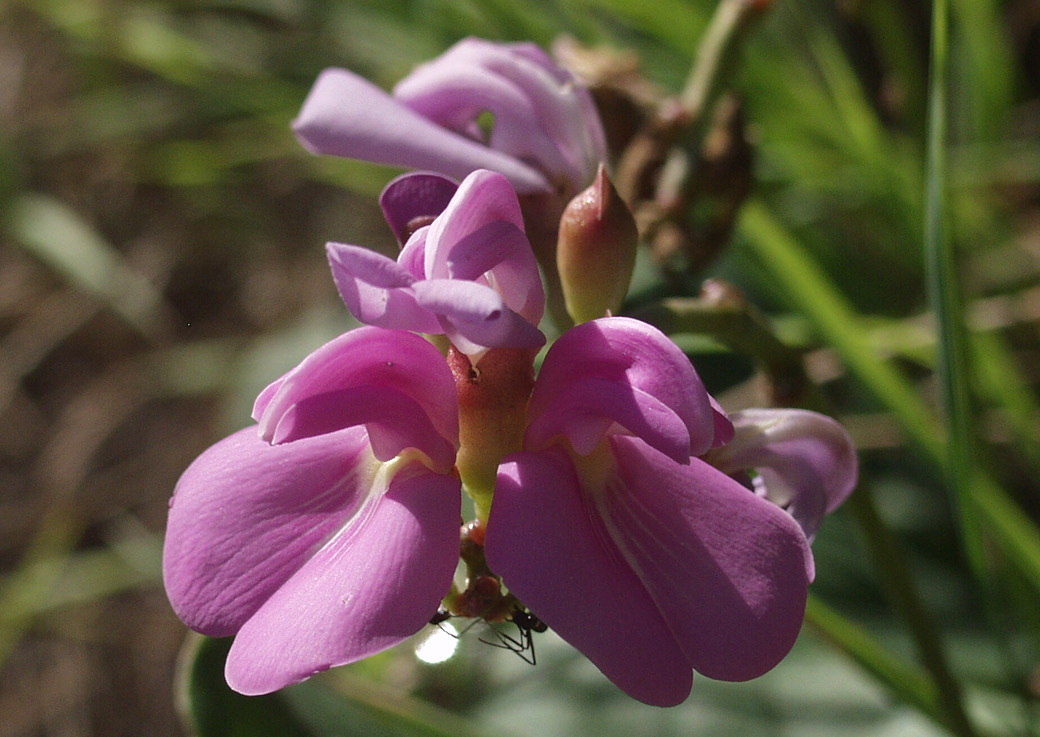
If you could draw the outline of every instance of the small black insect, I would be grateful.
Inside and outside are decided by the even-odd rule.
[[[499,642],[493,642],[480,638],[480,641],[491,646],[509,650],[531,665],[536,665],[536,655],[533,634],[547,631],[547,625],[530,612],[522,609],[514,609],[509,620],[517,629],[518,635],[515,637],[493,625],[488,624]]]
[[[529,611],[517,609],[513,613],[511,621],[519,627],[535,632],[540,633],[547,631],[548,626],[537,617]]]
[[[441,626],[441,624],[454,616],[445,609],[441,609],[428,621],[457,640],[482,621],[494,635],[494,640],[485,639],[483,636],[478,638],[480,642],[497,648],[510,650],[532,665],[536,665],[536,658],[533,634],[547,631],[547,625],[530,612],[518,608],[514,609],[509,619],[501,623],[493,623],[481,618],[475,618],[466,627],[456,634]],[[511,624],[517,628],[516,637],[501,629]]]
[[[437,612],[429,619],[429,624],[434,625],[439,625],[453,616],[450,612],[443,608],[439,608]],[[442,627],[442,631],[444,631]]]

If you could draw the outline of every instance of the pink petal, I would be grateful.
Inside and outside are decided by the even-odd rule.
[[[538,325],[544,312],[545,296],[538,268],[531,245],[522,231],[509,222],[496,221],[487,224],[460,240],[450,251],[447,258],[449,275],[454,279],[475,280],[484,276],[511,309],[533,325]]]
[[[633,437],[615,436],[611,441],[617,461],[617,474],[594,499],[612,538],[643,583],[695,670],[713,678],[733,681],[754,678],[773,668],[790,650],[800,630],[813,566],[808,544],[798,525],[779,508],[755,495],[713,467],[695,458],[688,466],[676,464]]]
[[[670,408],[653,396],[628,384],[594,377],[588,377],[574,383],[567,392],[555,398],[551,413],[556,422],[551,426],[546,422],[540,423],[538,431],[528,431],[527,440],[531,447],[540,447],[550,442],[558,432],[568,438],[576,451],[584,456],[590,454],[601,441],[613,422],[679,463],[688,463],[690,456],[689,433],[681,418]]]
[[[552,138],[541,128],[537,110],[523,90],[506,77],[493,74],[469,60],[452,61],[442,57],[416,69],[393,89],[393,97],[426,118],[448,129],[465,134],[479,115],[488,110],[494,117],[494,126],[490,143],[493,149],[504,152],[517,159],[536,162],[539,169],[553,181],[566,178],[564,156]],[[524,129],[518,130],[517,121],[522,121]],[[504,135],[499,129],[507,130],[511,135]]]
[[[807,536],[812,538],[825,514],[831,513],[849,496],[856,484],[858,473],[858,460],[854,444],[845,429],[833,419],[810,411],[794,409],[750,409],[735,413],[732,417],[736,435],[730,443],[710,453],[711,463],[726,473],[732,474],[754,469],[759,475],[757,481],[770,501],[785,508],[802,526]]]
[[[709,394],[709,398],[712,408],[714,424],[714,436],[711,448],[716,448],[724,445],[730,442],[734,436],[734,427],[728,415],[715,398]]]
[[[488,224],[500,222],[510,223],[523,233],[523,219],[516,193],[506,178],[494,172],[481,170],[473,173],[465,178],[446,209],[429,228],[425,256],[425,277],[430,278],[445,278],[450,276],[448,264],[450,254],[459,242]]]
[[[403,245],[417,228],[416,223],[426,224],[440,214],[447,206],[458,187],[456,182],[444,176],[428,172],[418,172],[399,176],[390,182],[383,191],[380,197],[380,205],[386,219],[398,240]]]
[[[679,461],[704,452],[711,446],[716,422],[709,396],[688,359],[663,333],[645,323],[628,318],[613,317],[589,321],[569,330],[551,347],[541,368],[529,408],[529,425],[524,447],[532,450],[543,446],[559,433],[577,441],[581,423],[596,415],[632,433],[647,433],[644,439]],[[598,386],[605,382],[614,383],[617,396],[629,395],[618,403],[595,402],[579,408],[574,400],[562,401],[569,396],[595,398],[593,389],[579,390],[579,385],[589,380]],[[588,438],[579,442],[587,448]]]
[[[653,705],[670,706],[682,702],[690,692],[692,677],[690,665],[642,584],[610,541],[609,535],[584,498],[569,458],[556,451],[512,455],[501,465],[485,541],[486,560],[514,594],[558,634],[588,657],[610,680],[634,698]]]
[[[237,634],[227,660],[226,675],[230,687],[247,695],[264,694],[303,680],[330,667],[356,661],[399,643],[419,630],[436,611],[440,601],[449,589],[458,557],[458,527],[461,509],[458,479],[432,473],[413,465],[411,472],[399,471],[386,493],[321,548],[246,621]]]
[[[575,193],[590,182],[598,164],[606,159],[605,138],[590,95],[564,70],[554,65],[542,51],[530,44],[501,44],[470,38],[458,43],[437,59],[420,66],[394,88],[394,96],[423,115],[457,131],[467,131],[478,114],[486,110],[495,116],[490,145],[525,161],[532,161],[555,182],[565,184],[568,192]]]
[[[407,449],[414,448],[422,451],[428,456],[432,467],[441,472],[448,472],[455,463],[456,447],[437,433],[423,407],[413,399],[397,390],[375,385],[355,385],[348,389],[302,398],[287,409],[278,419],[270,438],[271,444],[281,444],[312,436],[330,433],[346,427],[364,425],[368,432],[373,454],[380,461],[389,461]]]
[[[358,483],[378,465],[370,453],[365,432],[359,427],[282,446],[269,446],[252,427],[239,431],[208,449],[191,464],[178,481],[170,507],[164,550],[164,583],[174,610],[188,626],[207,635],[224,636],[232,634],[339,529],[350,520],[365,499],[368,490]]]
[[[325,432],[335,425],[334,418],[312,412],[314,397],[338,395],[351,390],[365,391],[369,387],[380,387],[400,394],[402,407],[410,400],[417,404],[436,431],[418,448],[442,463],[444,443],[458,447],[458,410],[453,378],[444,358],[436,348],[420,337],[411,333],[372,327],[362,327],[344,334],[314,351],[298,366],[277,382],[278,386],[274,392],[264,391],[254,410],[261,436],[270,442],[279,436],[279,423],[302,410],[293,408],[306,401],[304,413],[317,421],[311,431],[292,418],[294,438],[320,431]],[[358,420],[352,409],[342,420],[341,426],[349,426]],[[350,408],[350,402],[336,406]]]
[[[354,246],[328,243],[327,250],[336,285],[349,310],[362,322],[383,327],[446,335],[462,351],[474,359],[491,347],[540,347],[545,338],[536,327],[544,308],[544,294],[536,261],[522,229],[522,219],[516,195],[503,175],[481,170],[466,177],[445,210],[429,227],[420,227],[409,239],[397,261]],[[403,178],[400,188],[417,178]]]
[[[335,275],[337,271],[344,272],[353,278],[360,279],[373,286],[385,289],[402,288],[409,286],[417,280],[392,259],[366,248],[331,242],[325,246]]]
[[[332,275],[340,295],[351,314],[362,323],[386,328],[428,333],[440,333],[437,317],[416,304],[414,297],[407,288],[417,280],[406,269],[387,257],[365,248],[336,243],[327,243],[326,250]]]
[[[291,376],[295,371],[295,367],[280,377],[269,384],[259,393],[254,403],[251,416],[254,420],[263,415],[271,401],[277,394],[285,380]]]
[[[567,134],[561,137],[579,167],[583,167],[585,176],[576,186],[575,191],[582,189],[590,182],[600,163],[605,163],[608,157],[606,138],[593,97],[585,87],[567,70],[559,66],[536,44],[528,42],[505,44],[514,56],[524,58],[548,72],[560,86],[553,97],[563,94],[574,107],[563,108],[556,124],[564,128]]]
[[[331,68],[320,73],[292,126],[304,148],[314,153],[328,154],[410,168],[436,171],[459,180],[475,169],[489,168],[505,174],[518,190],[528,193],[548,191],[549,186],[543,175],[512,156],[496,151],[445,129],[417,114],[376,86],[347,70]]]
[[[443,279],[434,279],[416,283],[411,289],[419,305],[439,315],[443,332],[459,350],[471,356],[495,347],[526,348],[537,348],[544,344],[545,338],[538,328],[511,310],[496,291],[487,286],[471,281]]]
[[[426,279],[425,266],[425,249],[430,226],[424,226],[415,231],[409,238],[399,254],[397,263],[405,270],[418,280]]]

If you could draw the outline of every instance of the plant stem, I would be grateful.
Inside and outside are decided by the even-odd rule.
[[[690,124],[690,133],[696,138],[696,131],[707,117],[707,112],[721,87],[724,76],[723,71],[729,67],[733,56],[743,39],[743,32],[767,7],[769,3],[752,0],[721,0],[713,15],[699,47],[696,59],[679,98],[679,105]]]
[[[731,61],[745,38],[744,30],[769,7],[767,0],[720,0],[699,45],[695,60],[679,98],[665,100],[652,118],[634,138],[619,158],[614,181],[622,198],[631,205],[656,190],[681,191],[691,171],[686,163],[690,152],[699,150],[706,126],[709,125],[712,106],[736,66]],[[658,174],[667,181],[657,182]]]
[[[952,732],[963,737],[976,735],[963,707],[961,687],[949,668],[934,620],[928,613],[921,601],[902,552],[878,513],[873,497],[868,486],[862,482],[845,503],[867,540],[873,566],[882,584],[916,641],[921,659],[937,689],[937,703],[941,708],[942,720]]]

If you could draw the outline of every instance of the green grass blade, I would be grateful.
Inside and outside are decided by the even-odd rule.
[[[833,347],[849,367],[859,378],[897,418],[912,440],[923,448],[935,459],[943,456],[944,446],[940,427],[934,416],[909,383],[892,365],[880,359],[859,317],[810,256],[759,201],[751,201],[744,207],[739,227],[754,253],[778,283],[785,285],[784,294],[796,309],[809,318],[823,339]]]
[[[962,541],[966,555],[977,577],[982,580],[986,568],[985,554],[979,520],[969,512],[970,483],[975,476],[976,446],[971,424],[972,413],[970,389],[967,338],[952,242],[946,228],[946,168],[948,36],[948,3],[944,0],[935,0],[933,4],[931,58],[929,82],[925,177],[925,208],[924,241],[929,302],[935,319],[938,340],[937,373],[948,432],[949,449],[944,470],[960,524]]]
[[[958,35],[956,50],[951,59],[956,65],[957,78],[963,81],[964,99],[956,108],[960,114],[969,119],[968,126],[974,135],[986,140],[998,140],[1006,131],[1006,124],[1015,99],[1015,72],[1014,45],[1011,40],[1002,4],[994,0],[953,0],[950,10],[958,27],[966,30]]]
[[[898,657],[876,640],[870,633],[851,622],[816,597],[810,595],[806,611],[806,622],[825,638],[837,646],[880,681],[888,685],[897,696],[942,724],[944,716],[940,703],[938,689],[925,672],[918,667]]]
[[[132,269],[118,251],[66,204],[46,195],[24,194],[9,205],[3,224],[8,232],[28,251],[52,268],[80,290],[101,300],[146,338],[156,340],[172,323],[173,315],[159,290],[144,277]]]
[[[911,440],[940,471],[946,468],[951,450],[943,427],[906,378],[879,354],[863,321],[796,240],[759,201],[751,201],[744,208],[739,226],[748,246],[778,284],[784,285],[783,297],[808,319],[823,339],[833,348],[855,376],[899,422]],[[998,484],[978,467],[969,479],[972,491],[967,514],[975,514],[991,528],[993,540],[1027,579],[1040,591],[1040,531]]]
[[[980,384],[980,391],[999,408],[1003,419],[1009,427],[1018,450],[1031,463],[1033,472],[1040,473],[1040,404],[1022,374],[1021,369],[1001,335],[989,333],[974,334],[974,365]]]
[[[604,12],[627,23],[680,53],[687,55],[692,53],[694,40],[701,36],[707,24],[710,14],[700,4],[687,2],[683,0],[659,0],[653,3],[635,2],[628,0],[565,0],[565,6],[586,13]]]

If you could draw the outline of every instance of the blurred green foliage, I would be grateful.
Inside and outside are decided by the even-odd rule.
[[[408,719],[409,735],[460,729],[499,734],[932,735],[949,727],[933,658],[945,659],[977,734],[1040,734],[1040,492],[1040,371],[1040,21],[1027,0],[954,0],[950,8],[948,126],[941,182],[926,164],[930,10],[902,0],[830,3],[819,0],[776,0],[747,34],[728,80],[743,102],[755,156],[753,193],[727,250],[678,290],[641,263],[641,294],[692,297],[700,279],[719,275],[739,286],[804,365],[826,407],[850,427],[862,451],[864,507],[852,505],[827,522],[814,546],[818,573],[810,626],[787,662],[751,685],[697,682],[687,704],[665,712],[631,702],[552,635],[540,638],[537,668],[466,637],[456,658],[441,666],[421,665],[406,645],[320,681],[350,708],[305,729],[314,734],[365,734],[365,719]],[[327,277],[321,245],[330,239],[388,248],[373,198],[394,172],[374,165],[308,156],[297,146],[288,127],[317,72],[327,66],[347,66],[386,87],[466,34],[551,45],[558,34],[637,53],[647,78],[674,94],[681,89],[715,7],[704,0],[342,0],[10,0],[0,11],[0,282],[0,424],[4,425],[0,500],[11,519],[0,545],[0,650],[13,704],[37,672],[24,664],[98,602],[113,602],[113,616],[137,617],[119,595],[157,596],[164,502],[186,461],[225,431],[242,424],[255,391],[315,346],[351,325]],[[926,182],[939,187],[968,339],[956,358],[969,367],[972,478],[950,478],[949,426],[934,383],[950,349],[937,339],[925,286]],[[90,690],[83,708],[95,733],[132,734],[148,717],[154,689],[169,694],[179,624],[163,611],[152,689]],[[746,357],[726,353],[720,342],[691,344],[712,390],[739,404],[753,391]],[[304,711],[322,712],[327,697],[289,692],[277,705],[287,715],[250,717],[291,734]],[[87,678],[108,679],[119,665],[87,657]],[[964,518],[977,535],[978,561],[965,560]],[[42,734],[44,719],[28,715],[13,734]],[[170,709],[164,718],[149,734],[178,734]],[[196,674],[219,682],[219,667]],[[955,504],[950,485],[968,489]]]

